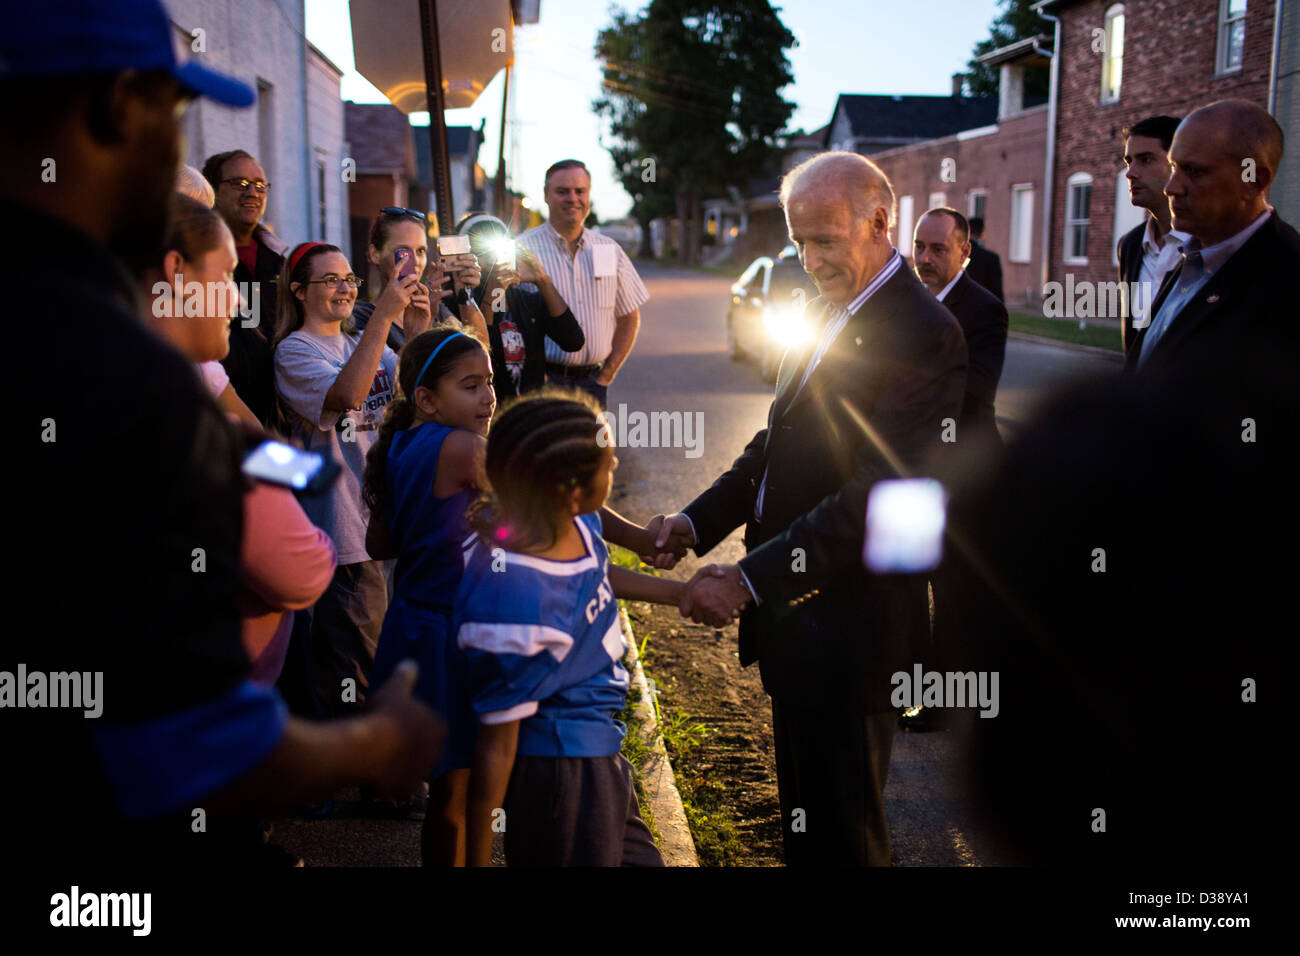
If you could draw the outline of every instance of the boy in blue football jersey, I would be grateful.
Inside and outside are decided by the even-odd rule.
[[[474,709],[480,722],[470,780],[467,814],[468,865],[489,865],[494,824],[505,811],[505,852],[510,866],[664,865],[636,806],[630,764],[619,754],[625,728],[614,716],[624,705],[629,676],[620,663],[626,649],[615,597],[679,605],[684,584],[609,566],[598,513],[608,496],[617,462],[611,437],[589,398],[543,391],[518,400],[499,415],[488,436],[485,471],[492,492],[472,509],[465,570],[456,599],[454,624],[459,644],[468,656]]]

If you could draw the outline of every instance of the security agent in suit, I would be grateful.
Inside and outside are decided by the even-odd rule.
[[[984,220],[980,217],[972,217],[969,221],[969,234],[971,241],[971,249],[965,271],[973,281],[990,292],[1001,302],[1005,302],[1003,288],[1000,258],[997,254],[985,248],[982,241],[984,233]]]
[[[1140,304],[1146,317],[1150,315],[1150,306],[1165,277],[1181,260],[1179,249],[1191,236],[1172,228],[1169,202],[1162,189],[1169,177],[1167,154],[1180,119],[1168,116],[1147,117],[1123,131],[1125,149],[1123,157],[1132,205],[1149,210],[1143,223],[1126,233],[1117,244],[1118,273],[1121,286],[1125,291],[1122,301],[1121,325],[1122,342],[1126,352],[1135,337],[1132,293],[1133,283],[1144,283]]]
[[[738,564],[699,572],[683,600],[683,611],[716,625],[742,607],[739,629],[741,665],[759,662],[764,687],[772,698],[775,747],[787,864],[889,865],[890,855],[883,796],[896,713],[890,702],[891,674],[907,668],[914,643],[929,627],[925,577],[883,577],[866,574],[861,561],[867,493],[876,481],[918,471],[940,439],[944,420],[959,416],[965,386],[966,350],[959,324],[908,270],[888,238],[894,191],[878,167],[857,154],[830,151],[788,172],[780,192],[791,238],[821,294],[806,311],[818,330],[813,342],[785,354],[768,422],[724,475],[666,524],[693,529],[696,554],[704,555],[738,526],[744,525],[747,556]]]
[[[1223,374],[1213,357],[1190,368],[1084,383],[1048,401],[991,473],[955,461],[944,570],[966,586],[957,594],[958,658],[939,669],[1000,672],[1000,712],[996,720],[960,712],[958,724],[973,731],[966,768],[976,807],[1000,845],[997,859],[1003,864],[1064,865],[1193,867],[1246,873],[1275,854],[1276,833],[1290,815],[1287,760],[1278,760],[1276,731],[1284,722],[1268,710],[1287,696],[1248,693],[1247,678],[1263,687],[1267,675],[1285,673],[1283,634],[1293,633],[1293,561],[1275,559],[1300,537],[1290,441],[1300,409],[1295,357],[1263,352],[1245,381]],[[1242,418],[1258,422],[1257,441],[1243,442]],[[1150,493],[1116,495],[1117,486]]]
[[[995,420],[994,401],[1004,362],[1008,330],[1008,314],[1004,305],[990,292],[977,284],[960,266],[972,251],[966,218],[953,208],[941,207],[926,212],[914,227],[913,266],[922,282],[958,319],[966,340],[969,359],[966,388],[958,430],[958,442],[972,441],[1001,443]]]
[[[1155,301],[1150,326],[1139,331],[1126,355],[1125,374],[1153,374],[1169,368],[1182,369],[1212,364],[1233,379],[1247,379],[1262,357],[1274,352],[1300,364],[1300,324],[1286,294],[1286,283],[1300,272],[1300,235],[1267,204],[1267,192],[1282,158],[1283,133],[1274,119],[1259,106],[1244,100],[1226,100],[1194,111],[1178,126],[1169,154],[1172,172],[1164,191],[1170,200],[1174,227],[1190,234],[1181,265],[1167,277]]]

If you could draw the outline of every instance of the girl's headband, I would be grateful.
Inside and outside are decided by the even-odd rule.
[[[415,389],[419,387],[420,383],[428,369],[443,347],[449,342],[458,337],[468,337],[460,332],[455,332],[447,337],[438,344],[424,364],[419,373],[412,388],[412,398]]]
[[[304,244],[291,254],[289,262],[290,274],[294,271],[304,255],[317,247],[321,247],[329,244],[320,242],[309,242]]]

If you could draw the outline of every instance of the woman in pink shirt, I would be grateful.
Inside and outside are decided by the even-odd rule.
[[[274,684],[282,669],[292,627],[293,611],[311,606],[330,584],[336,565],[336,553],[328,535],[309,520],[291,491],[286,488],[255,481],[244,496],[243,531],[240,550],[242,639],[252,665],[252,680],[268,686]],[[232,274],[237,260],[231,233],[218,214],[191,198],[177,193],[172,202],[172,227],[158,280],[150,288],[152,329],[196,364],[219,361],[228,351],[230,323],[237,315],[239,300]],[[204,309],[186,308],[188,299],[196,298],[192,284],[198,282]]]

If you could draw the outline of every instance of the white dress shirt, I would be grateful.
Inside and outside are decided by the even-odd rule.
[[[946,296],[952,289],[964,273],[960,269],[952,280],[941,290],[935,295],[939,302],[943,302]]]
[[[570,253],[567,240],[548,222],[521,234],[516,241],[536,256],[584,331],[585,343],[580,351],[567,353],[549,338],[545,339],[546,361],[554,364],[580,366],[602,364],[610,355],[617,316],[629,314],[648,301],[649,295],[629,258],[615,240],[584,228],[578,239],[576,253]]]
[[[1135,329],[1147,328],[1150,308],[1167,274],[1175,269],[1182,261],[1181,247],[1191,238],[1190,234],[1173,229],[1168,230],[1158,242],[1155,238],[1155,218],[1148,216],[1142,243],[1143,253],[1138,280],[1142,285],[1142,295],[1133,302],[1130,311]],[[1128,294],[1129,290],[1125,289],[1124,294]]]

